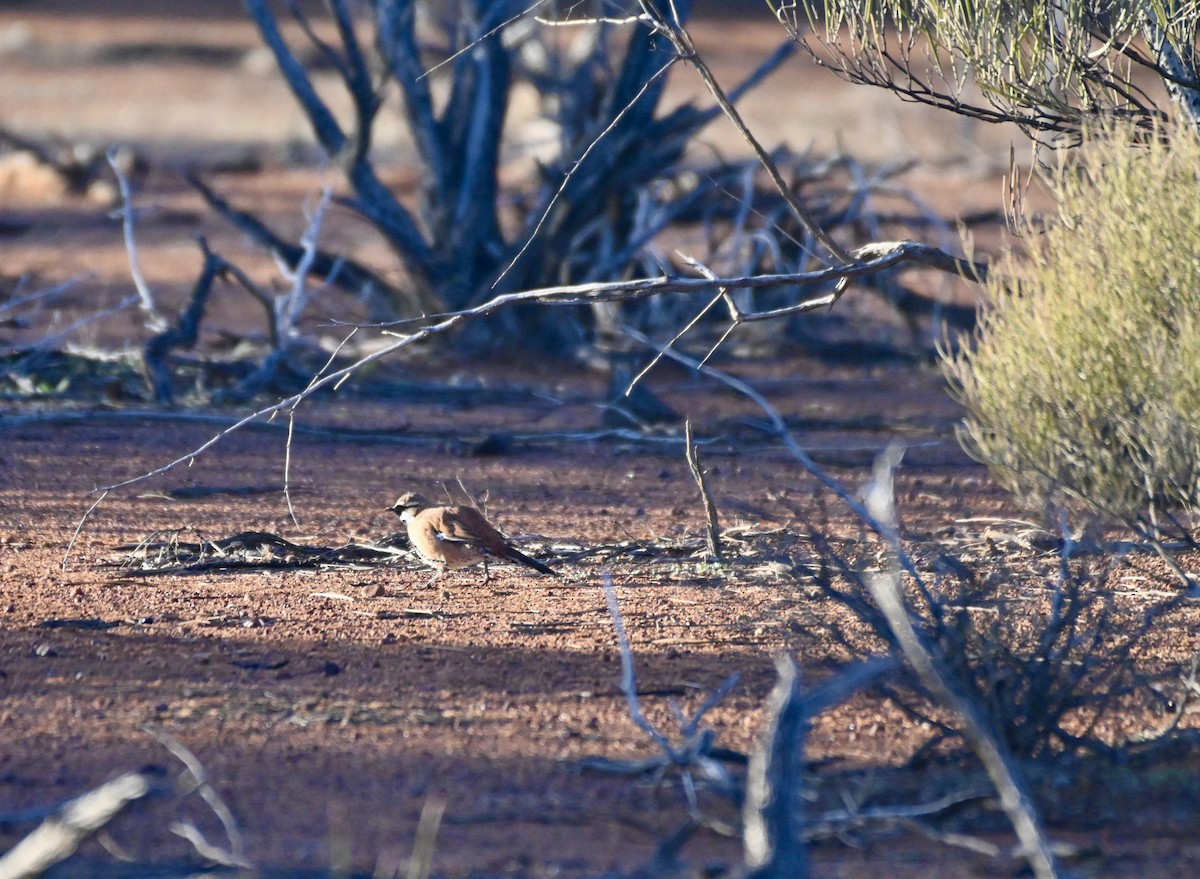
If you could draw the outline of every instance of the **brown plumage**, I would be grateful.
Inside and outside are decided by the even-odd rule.
[[[486,582],[489,578],[487,564],[488,558],[498,558],[518,563],[548,575],[559,576],[557,572],[540,562],[525,555],[509,545],[501,533],[475,508],[460,505],[434,506],[420,494],[410,492],[401,496],[391,508],[406,526],[410,543],[423,561],[437,571],[431,582],[435,581],[443,572],[483,562]]]

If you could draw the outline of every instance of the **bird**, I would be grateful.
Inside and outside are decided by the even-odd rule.
[[[427,585],[432,585],[444,572],[480,563],[484,564],[484,584],[490,580],[487,564],[490,557],[519,563],[547,575],[560,576],[557,571],[513,548],[498,530],[475,508],[461,505],[435,506],[419,493],[409,492],[400,496],[391,508],[406,526],[410,543],[422,560],[437,572]]]

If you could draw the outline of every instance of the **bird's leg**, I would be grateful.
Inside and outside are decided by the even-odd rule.
[[[436,567],[434,575],[427,582],[423,588],[427,589],[431,588],[442,576],[444,572],[444,567]]]
[[[483,585],[487,585],[490,581],[490,573],[488,565],[488,560],[486,556],[483,558],[484,578]]]

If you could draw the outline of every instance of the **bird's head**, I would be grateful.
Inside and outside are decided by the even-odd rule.
[[[429,507],[430,503],[423,495],[413,492],[407,492],[399,497],[391,508],[405,523],[422,510]]]

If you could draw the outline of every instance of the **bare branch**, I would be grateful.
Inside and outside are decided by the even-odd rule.
[[[634,97],[617,112],[609,123],[591,142],[575,161],[569,171],[565,174],[559,187],[544,209],[525,242],[508,264],[497,276],[491,288],[495,289],[528,250],[551,215],[554,207],[570,183],[575,172],[579,169],[608,133],[614,130],[626,115],[632,111],[641,97],[647,93],[655,82],[666,73],[677,59],[673,57],[667,60],[653,75],[648,78]]]
[[[168,325],[156,306],[153,293],[141,271],[135,232],[135,214],[131,187],[118,159],[117,149],[114,147],[108,151],[106,158],[116,178],[122,201],[122,207],[118,212],[121,218],[124,240],[132,277],[142,310],[147,315],[149,327],[159,332]]]
[[[438,63],[431,66],[428,70],[421,74],[421,78],[428,77],[446,65],[452,63],[471,49],[480,41],[490,38],[511,25],[515,23],[549,1],[550,0],[535,0],[532,4],[526,8],[501,21],[481,34],[474,40],[470,41],[467,45],[452,53]],[[540,17],[534,17],[540,23],[545,23]]]
[[[236,228],[248,236],[294,271],[305,256],[305,248],[283,240],[256,217],[236,208],[194,175],[188,175],[186,179],[208,204]],[[317,276],[334,282],[341,288],[356,295],[367,291],[376,291],[393,302],[402,302],[405,298],[397,289],[357,261],[343,257],[337,257],[315,248],[310,259],[310,271]],[[253,286],[241,275],[238,280],[253,293]]]
[[[249,864],[243,861],[239,861],[228,852],[208,840],[200,829],[190,820],[172,822],[169,829],[173,833],[188,842],[199,856],[218,865],[245,869],[249,868]]]
[[[297,400],[295,404],[288,411],[287,438],[285,448],[284,471],[284,493],[289,515],[293,523],[299,528],[299,524],[294,507],[290,487],[290,480],[292,453],[292,445],[295,432],[295,414],[301,400]],[[310,389],[314,383],[320,379],[334,362],[342,349],[353,337],[357,333],[357,328],[349,333],[330,355],[325,364],[314,375],[309,384]]]
[[[111,821],[128,803],[141,798],[150,792],[151,786],[146,777],[138,773],[126,773],[67,803],[0,858],[0,879],[32,879],[73,854],[84,840]]]
[[[166,356],[173,350],[180,347],[189,348],[194,347],[198,339],[200,322],[215,281],[227,268],[226,262],[209,248],[205,239],[201,237],[197,240],[203,255],[203,263],[200,275],[193,287],[188,306],[181,312],[176,327],[165,328],[150,338],[143,346],[143,361],[146,379],[155,400],[169,404],[173,402],[173,392],[170,371],[165,361]]]
[[[229,843],[228,852],[215,849],[219,856],[204,855],[221,863],[247,868],[251,865],[246,857],[244,839],[230,808],[209,781],[203,765],[193,752],[164,730],[146,727],[145,731],[149,733],[185,766],[187,773],[185,793],[196,792],[210,808],[221,824]],[[176,824],[175,830],[190,839],[184,826]],[[200,834],[198,839],[211,849],[211,845],[205,842]]]
[[[870,529],[890,543],[898,543],[894,529],[873,514],[858,497],[816,463],[794,437],[781,414],[761,393],[744,381],[700,362],[674,349],[666,349],[666,356],[722,383],[751,400],[763,410],[771,424],[773,430],[796,460],[812,475],[847,505],[856,516]],[[915,564],[902,548],[898,548],[898,557],[903,568],[914,576],[919,576]],[[625,327],[624,332],[632,338],[652,348],[656,347],[650,339],[632,328]]]
[[[444,134],[435,115],[432,93],[427,79],[428,73],[422,65],[416,34],[416,3],[375,3],[377,41],[380,53],[404,94],[403,107],[408,119],[408,125],[435,191],[444,189],[448,154]]]
[[[446,806],[446,801],[436,797],[430,797],[424,802],[419,818],[415,836],[412,854],[409,861],[406,879],[427,879],[431,875],[433,859],[436,848],[436,840]]]
[[[701,494],[707,522],[706,537],[708,553],[713,558],[720,559],[722,554],[717,510],[707,482],[707,472],[700,464],[693,435],[691,420],[685,420],[685,455],[691,472]]]
[[[759,744],[752,753],[747,776],[743,820],[743,845],[746,863],[753,879],[805,879],[809,875],[807,851],[799,837],[799,828],[803,818],[802,810],[804,783],[804,748],[811,720],[804,703],[798,666],[790,656],[780,655],[775,660],[777,681],[768,699],[768,719]]]
[[[319,252],[318,243],[321,230],[332,195],[331,189],[327,184],[322,190],[316,207],[312,212],[305,230],[300,239],[301,254],[293,267],[283,266],[286,274],[290,269],[291,292],[276,305],[277,336],[285,343],[294,339],[298,334],[297,326],[310,299],[308,277]],[[334,282],[341,269],[342,261],[336,260],[327,276],[329,282]]]
[[[683,278],[666,276],[618,281],[555,286],[498,295],[476,307],[426,317],[376,325],[387,327],[402,326],[411,322],[458,317],[478,317],[514,304],[535,302],[553,305],[582,305],[600,302],[630,301],[668,293],[697,293],[715,290],[764,289],[779,287],[813,285],[868,275],[909,263],[942,269],[960,275],[968,272],[977,277],[987,277],[987,266],[947,254],[932,246],[917,242],[903,241],[869,245],[862,249],[875,254],[843,265],[803,272],[751,275],[728,277]],[[768,320],[789,313],[800,313],[830,306],[840,295],[822,296],[789,307],[789,311],[737,314],[740,321]]]
[[[731,310],[731,314],[735,319],[733,326],[737,324],[737,316],[736,306],[732,304],[727,288],[718,287],[717,292],[697,313],[691,320],[687,323],[655,354],[641,371],[634,377],[625,393],[628,395],[632,390],[661,360],[665,353],[665,349],[674,346],[681,338],[698,324],[718,302],[727,301]],[[715,275],[696,260],[684,255],[683,259],[711,280],[715,279]]]
[[[897,664],[891,658],[878,658],[853,665],[805,695],[801,687],[799,669],[791,656],[781,655],[775,658],[777,681],[768,699],[768,719],[760,740],[750,759],[743,809],[743,844],[749,879],[801,879],[807,875],[807,855],[802,840],[806,738],[813,718],[826,709],[842,702],[880,676],[893,670]]]
[[[982,708],[960,690],[933,647],[918,635],[903,595],[900,569],[894,565],[891,570],[867,576],[866,582],[877,605],[885,617],[900,650],[924,687],[942,704],[962,719],[962,734],[975,752],[997,791],[1001,804],[1022,845],[1022,852],[1037,879],[1054,879],[1057,875],[1054,852],[1042,829],[1040,818],[1014,760],[998,734],[990,725]],[[891,478],[896,459],[881,457],[876,467],[876,476],[868,492],[868,506],[876,520],[892,524],[896,520]],[[890,552],[898,556],[902,550],[893,527],[889,527]]]
[[[850,257],[805,210],[783,178],[776,164],[745,123],[740,113],[726,95],[708,65],[698,53],[690,34],[677,15],[669,19],[660,10],[656,0],[638,0],[643,12],[653,23],[654,28],[669,38],[681,58],[692,64],[713,97],[761,162],[780,195],[792,210],[793,215],[810,234],[825,247],[837,262],[844,264],[851,262]]]
[[[331,161],[343,168],[358,197],[350,203],[380,228],[394,245],[402,250],[411,270],[422,278],[430,278],[434,272],[430,248],[412,216],[378,178],[368,158],[370,128],[378,103],[347,12],[339,15],[339,28],[347,28],[342,34],[350,61],[337,65],[356,110],[356,130],[352,136],[346,134],[336,117],[315,89],[304,66],[282,36],[274,13],[266,0],[244,0],[247,9],[254,20],[264,41],[271,50],[290,89],[308,118],[318,142]]]
[[[610,574],[605,573],[603,580],[606,599],[617,636],[622,666],[621,688],[626,697],[631,716],[636,725],[646,733],[659,748],[660,754],[647,760],[617,761],[600,758],[585,759],[580,765],[599,771],[633,774],[652,772],[659,776],[672,767],[680,772],[680,778],[693,818],[699,815],[696,791],[696,776],[704,778],[727,795],[733,795],[736,786],[725,767],[709,753],[716,735],[713,730],[700,727],[704,716],[732,690],[739,678],[735,674],[713,693],[690,719],[684,717],[678,706],[672,706],[679,721],[682,739],[677,745],[645,718],[638,695],[632,651]]]
[[[321,98],[313,86],[303,65],[290,48],[281,33],[275,16],[266,0],[244,0],[247,10],[255,22],[264,41],[274,54],[277,64],[294,96],[307,116],[319,143],[330,157],[339,155],[347,143],[347,137],[333,113]]]

